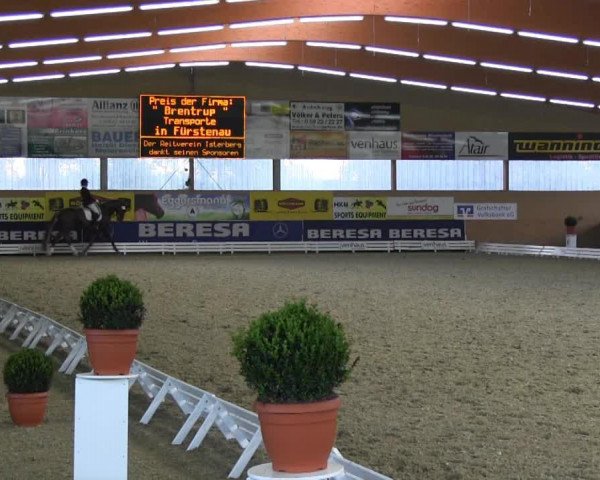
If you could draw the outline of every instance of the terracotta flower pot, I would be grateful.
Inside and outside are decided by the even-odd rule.
[[[136,354],[139,330],[135,329],[117,330],[85,329],[88,353],[89,358],[94,372],[98,375],[125,375],[130,373],[131,366]]]
[[[13,421],[17,426],[30,427],[38,426],[43,423],[48,401],[48,392],[41,392],[37,393],[6,393],[9,408],[9,412]]]
[[[338,396],[329,400],[309,403],[283,404],[271,404],[256,402],[255,407],[259,417],[264,445],[276,471],[295,473],[313,472],[327,468],[327,461],[335,442],[337,426],[337,415],[341,402]]]

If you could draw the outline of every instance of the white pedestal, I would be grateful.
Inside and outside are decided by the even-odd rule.
[[[101,376],[90,374],[78,374],[76,378],[75,401],[74,456],[74,480],[127,480],[128,441],[128,406],[129,382],[136,375],[110,376]]]
[[[307,473],[290,473],[273,471],[271,463],[260,465],[250,468],[247,473],[247,480],[281,480],[285,479],[304,480],[334,480],[344,478],[344,467],[330,460],[326,469]]]
[[[577,235],[575,234],[566,234],[566,247],[569,248],[577,248]]]

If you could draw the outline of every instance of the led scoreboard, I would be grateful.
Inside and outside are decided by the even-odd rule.
[[[245,96],[155,95],[142,94],[140,98],[140,157],[189,157],[234,159],[244,157],[245,137]]]

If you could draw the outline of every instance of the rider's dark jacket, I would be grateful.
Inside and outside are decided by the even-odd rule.
[[[80,191],[80,194],[82,201],[83,206],[87,206],[91,204],[95,203],[95,201],[87,187],[82,187]]]

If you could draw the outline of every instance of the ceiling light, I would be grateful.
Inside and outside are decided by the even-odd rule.
[[[60,79],[65,77],[65,75],[63,74],[50,74],[48,75],[29,76],[25,77],[16,77],[11,80],[14,82],[21,82],[38,81],[45,80]]]
[[[251,41],[249,42],[235,42],[230,44],[231,47],[238,48],[264,47],[281,46],[286,46],[288,41]]]
[[[233,23],[228,26],[233,29],[237,29],[257,27],[270,26],[277,25],[290,24],[294,23],[294,18],[284,18],[286,19],[265,20],[249,22]]]
[[[519,31],[517,35],[524,37],[546,40],[575,44],[579,42],[579,38],[563,36],[547,34],[534,32],[524,31]]]
[[[118,34],[114,34],[96,35],[86,36],[84,39],[85,42],[91,42],[106,41],[126,39],[139,38],[150,37],[152,34],[152,32],[145,31],[147,32],[135,32]]]
[[[315,47],[336,48],[343,49],[360,50],[362,46],[354,44],[339,43],[329,42],[321,42],[307,41],[305,45]]]
[[[482,31],[502,34],[509,35],[514,33],[514,30],[507,28],[487,26],[485,25],[475,24],[460,22],[452,22],[451,25],[455,27],[465,29]]]
[[[57,64],[72,63],[92,61],[97,61],[102,59],[102,56],[96,55],[98,56],[88,56],[76,57],[64,58],[52,59],[44,60],[43,63],[47,65]]]
[[[423,87],[427,88],[440,89],[447,89],[446,85],[434,83],[418,81],[410,80],[401,80],[400,83],[405,85]]]
[[[550,103],[562,105],[572,106],[586,108],[593,108],[596,106],[592,103],[582,102],[570,100],[560,99],[550,99]]]
[[[14,42],[9,44],[9,48],[22,48],[55,45],[59,45],[77,43],[79,40],[73,37],[67,38],[48,39],[40,40],[24,41],[18,42]]]
[[[167,9],[200,6],[219,4],[219,0],[192,0],[190,1],[179,1],[171,2],[153,3],[141,4],[139,7],[140,10],[146,10]]]
[[[179,63],[179,66],[184,67],[207,67],[222,66],[226,66],[230,64],[230,62],[226,61],[199,61],[197,62],[187,62]]]
[[[396,83],[397,79],[389,77],[377,76],[365,74],[355,73],[350,73],[349,76],[355,78],[370,80],[385,82],[392,83]]]
[[[408,51],[394,49],[384,48],[380,47],[366,46],[364,50],[377,53],[389,54],[394,55],[411,57],[415,58],[419,57],[419,53]]]
[[[213,25],[211,26],[204,26],[184,28],[172,29],[160,30],[157,32],[159,36],[168,35],[173,35],[194,33],[198,33],[210,31],[216,31],[224,29],[224,25]]]
[[[498,95],[496,91],[482,89],[478,89],[466,87],[451,86],[451,90],[459,92],[468,93],[478,94],[483,95],[494,96]]]
[[[44,17],[44,14],[36,12],[29,13],[25,13],[9,14],[0,15],[0,22],[21,21],[25,20],[29,20],[40,19]]]
[[[156,55],[165,53],[165,50],[154,50],[140,51],[128,52],[116,53],[107,55],[107,59],[111,59],[128,58],[132,57],[145,56]]]
[[[475,61],[469,59],[465,59],[454,57],[443,56],[439,55],[425,54],[424,53],[423,58],[430,60],[445,62],[461,64],[470,65],[476,65]]]
[[[594,40],[584,40],[583,42],[584,44],[589,46],[600,47],[600,41]]]
[[[505,70],[520,72],[525,73],[532,73],[533,69],[528,67],[524,67],[511,65],[503,64],[488,62],[480,62],[480,65],[487,68],[491,68]]]
[[[209,45],[199,45],[195,46],[181,47],[170,49],[170,53],[179,53],[199,51],[213,50],[226,48],[226,44],[211,44]]]
[[[50,16],[55,18],[66,17],[89,15],[104,14],[117,13],[128,12],[133,10],[133,6],[129,5],[122,6],[104,7],[82,9],[66,10],[56,10],[51,12]]]
[[[25,67],[34,66],[38,65],[38,61],[18,61],[16,62],[8,62],[0,63],[0,69],[18,68]]]
[[[0,78],[0,84],[3,84],[8,83],[8,80],[3,78]]]
[[[101,70],[85,71],[69,73],[69,77],[82,77],[98,75],[103,75],[114,74],[118,73],[122,70],[118,68],[116,69],[107,69]]]
[[[591,79],[595,82],[600,82],[600,77],[594,77]]]
[[[330,75],[341,76],[345,76],[347,72],[326,69],[306,66],[301,66],[301,65],[297,68],[302,71],[306,71],[316,73],[320,73]]]
[[[285,69],[290,70],[295,68],[295,66],[293,65],[285,64],[273,63],[257,62],[253,62],[249,61],[244,63],[246,66],[255,67],[273,68],[276,69]]]
[[[303,17],[299,19],[300,23],[309,23],[332,22],[360,21],[364,20],[364,16],[360,15],[350,15],[346,16],[327,16],[307,17]]]
[[[151,65],[129,67],[125,68],[125,71],[128,72],[144,71],[151,70],[163,69],[167,69],[175,67],[175,63],[171,63],[167,64]]]
[[[415,24],[419,24],[441,26],[446,26],[448,23],[448,21],[433,19],[410,17],[386,16],[384,20],[391,22],[397,22]]]
[[[514,99],[533,101],[540,102],[545,102],[547,98],[536,96],[528,95],[504,92],[500,94],[502,97]]]
[[[551,76],[571,79],[580,80],[587,80],[590,78],[585,75],[565,72],[555,71],[551,70],[539,69],[535,72],[541,75]]]

